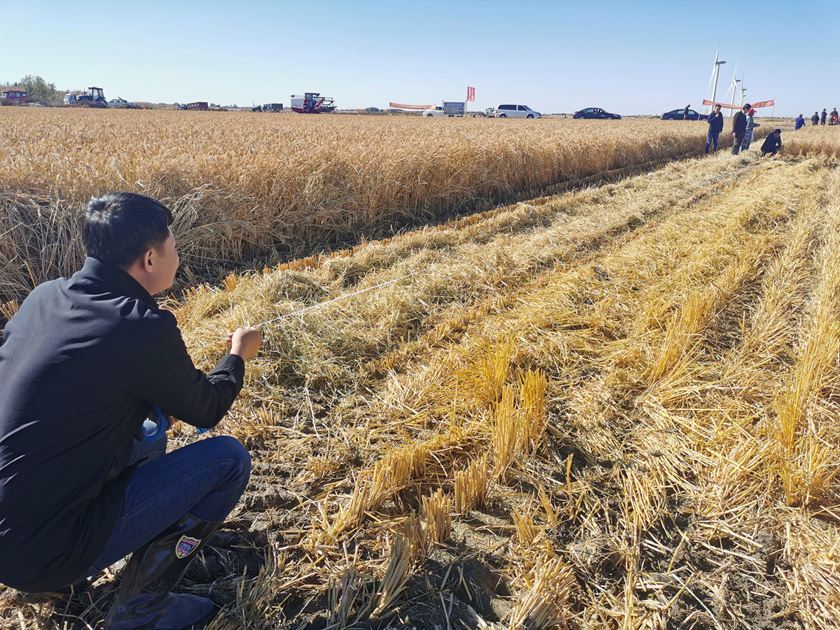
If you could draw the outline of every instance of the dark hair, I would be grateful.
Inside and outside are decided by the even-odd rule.
[[[156,200],[142,195],[124,192],[118,192],[91,199],[86,209],[83,237],[87,255],[123,267],[129,266],[148,249],[162,244],[169,236],[169,228],[173,219],[171,212],[168,208]]]
[[[742,109],[747,109],[747,110],[752,108],[751,104],[747,103],[745,103]]]

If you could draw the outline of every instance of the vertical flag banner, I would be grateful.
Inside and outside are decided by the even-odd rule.
[[[471,86],[467,86],[467,92],[466,101],[469,102],[475,101],[475,87]]]

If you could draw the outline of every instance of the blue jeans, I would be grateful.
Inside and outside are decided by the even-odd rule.
[[[131,463],[138,465],[129,480],[125,491],[123,508],[107,543],[84,577],[94,575],[155,538],[188,513],[208,521],[222,522],[234,507],[244,491],[250,476],[251,462],[249,453],[236,439],[228,436],[215,437],[199,441],[165,455],[167,434],[163,433],[161,438],[150,442],[136,442]]]
[[[705,153],[709,153],[710,148],[713,144],[714,151],[718,151],[719,136],[719,132],[714,132],[710,129],[707,134],[707,139],[705,147]]]

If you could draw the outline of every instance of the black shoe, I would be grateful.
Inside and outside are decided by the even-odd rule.
[[[211,535],[220,527],[222,523],[205,521],[189,514],[158,537],[133,553],[123,573],[117,598],[105,619],[105,630],[133,630],[137,629],[172,630],[201,627],[218,612],[210,599],[187,594],[174,594],[170,592],[181,579],[192,560]]]

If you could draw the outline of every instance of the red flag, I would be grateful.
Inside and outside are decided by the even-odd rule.
[[[467,92],[466,101],[468,102],[475,101],[475,87],[471,86],[467,86]]]

